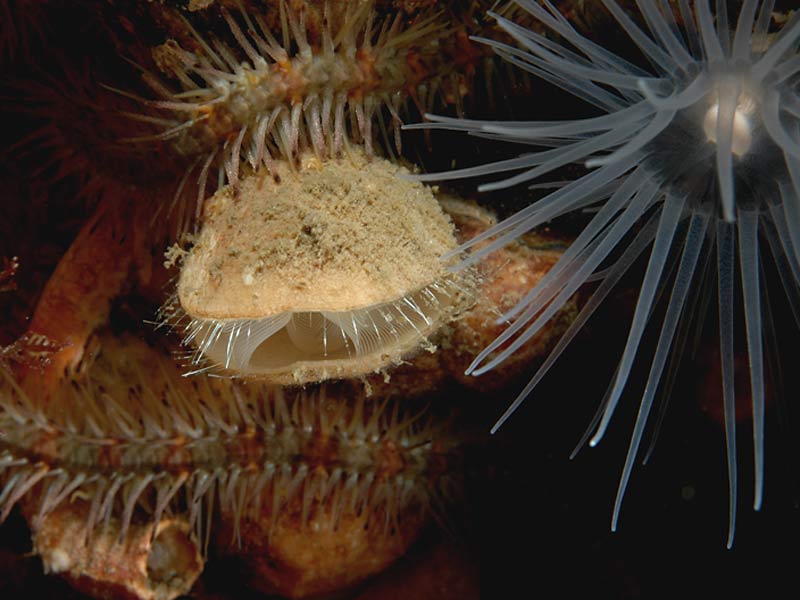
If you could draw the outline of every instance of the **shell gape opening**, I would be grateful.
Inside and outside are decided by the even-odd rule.
[[[345,331],[323,313],[304,312],[291,315],[286,323],[285,330],[290,342],[299,350],[310,355],[318,354],[321,347],[323,359],[343,351],[347,346],[347,338]]]
[[[293,365],[328,364],[335,367],[341,361],[361,359],[380,361],[383,356],[406,352],[425,342],[427,337],[452,307],[459,290],[453,281],[442,280],[394,301],[349,311],[312,311],[290,312],[258,320],[241,320],[229,321],[195,320],[190,324],[187,338],[196,348],[201,357],[230,370],[249,375],[273,375]]]

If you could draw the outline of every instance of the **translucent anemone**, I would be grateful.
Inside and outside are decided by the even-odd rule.
[[[714,13],[708,1],[679,0],[674,11],[666,0],[636,0],[641,15],[630,16],[613,0],[601,0],[650,65],[643,69],[579,34],[549,1],[516,0],[517,4],[559,37],[557,42],[496,14],[498,24],[519,46],[483,39],[504,59],[599,109],[600,116],[576,120],[509,122],[467,121],[430,116],[434,127],[459,130],[539,148],[517,158],[444,174],[425,175],[422,180],[451,179],[518,171],[514,176],[481,186],[480,190],[495,190],[529,182],[570,163],[585,163],[589,173],[565,184],[456,250],[476,250],[461,265],[472,263],[538,225],[565,214],[594,207],[594,216],[559,262],[505,317],[512,324],[478,356],[467,371],[477,376],[496,367],[536,334],[581,285],[592,281],[598,285],[579,316],[549,358],[497,424],[496,428],[517,408],[636,258],[650,247],[650,255],[624,351],[596,423],[590,445],[600,442],[625,388],[645,330],[661,293],[668,299],[617,494],[611,525],[615,530],[623,497],[670,353],[703,285],[710,285],[717,293],[729,487],[729,548],[734,534],[737,488],[734,398],[734,320],[735,282],[740,279],[750,376],[755,460],[755,510],[762,504],[764,461],[764,411],[765,395],[763,345],[766,303],[762,306],[761,264],[766,254],[772,256],[793,309],[799,308],[800,237],[800,13],[795,14],[777,34],[769,32],[775,0],[743,0],[737,21],[729,20],[725,1],[718,1]]]

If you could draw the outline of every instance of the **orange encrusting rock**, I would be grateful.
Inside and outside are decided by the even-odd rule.
[[[543,361],[577,313],[581,301],[576,294],[550,323],[511,357],[490,372],[477,377],[464,375],[466,368],[480,352],[505,329],[506,324],[496,322],[499,316],[514,306],[522,297],[557,261],[566,247],[564,239],[545,232],[529,234],[486,257],[477,266],[475,278],[478,282],[472,306],[443,328],[431,341],[441,349],[432,353],[422,351],[393,370],[363,378],[368,392],[378,397],[401,397],[408,398],[433,395],[440,388],[453,385],[481,392],[501,390],[530,372]],[[477,204],[452,197],[439,197],[443,208],[455,224],[459,241],[467,240],[481,233],[496,223],[495,215]]]
[[[93,332],[106,323],[113,301],[132,286],[133,281],[146,282],[150,275],[152,259],[145,231],[147,195],[139,190],[120,186],[109,193],[80,231],[60,261],[41,294],[26,332],[8,350],[15,360],[19,377],[30,396],[44,402],[69,375],[76,373]]]
[[[373,581],[354,600],[405,600],[411,598],[418,600],[479,600],[481,593],[478,561],[455,541],[451,539],[438,540],[434,539],[424,546],[417,545],[406,557]]]
[[[299,507],[295,506],[283,511],[275,522],[266,513],[262,518],[246,519],[241,525],[242,545],[222,547],[222,551],[241,559],[249,576],[249,583],[258,591],[290,598],[308,598],[344,591],[385,569],[403,555],[416,538],[426,520],[417,512],[404,513],[398,518],[399,528],[389,530],[374,523],[374,516],[365,511],[360,514],[350,513],[337,517],[332,510],[320,511],[306,525],[302,524]],[[229,538],[223,528],[217,539],[224,543]]]
[[[498,367],[478,377],[464,375],[465,370],[480,351],[505,330],[509,323],[497,323],[498,318],[516,305],[529,290],[553,267],[567,247],[566,240],[543,231],[530,233],[483,259],[478,266],[481,283],[479,299],[472,308],[453,323],[446,351],[440,354],[446,370],[459,384],[482,392],[500,389],[516,378],[530,372],[544,360],[577,314],[579,307],[579,295],[574,296],[540,332]],[[459,226],[459,236],[467,240],[495,223],[489,214],[478,220],[477,215],[457,215],[450,213]]]

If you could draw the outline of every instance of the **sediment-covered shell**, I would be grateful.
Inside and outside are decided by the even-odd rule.
[[[450,275],[439,257],[456,246],[453,224],[440,208],[430,189],[401,177],[405,170],[387,161],[368,158],[356,151],[342,161],[322,161],[310,155],[303,158],[296,173],[286,165],[278,180],[256,174],[242,180],[237,194],[230,186],[219,191],[208,204],[203,228],[182,266],[177,293],[181,311],[187,313],[186,340],[196,347],[195,363],[207,360],[237,375],[258,377],[281,383],[301,383],[336,377],[352,377],[376,371],[397,362],[427,343],[427,337],[463,307],[468,295],[464,293],[464,275]]]

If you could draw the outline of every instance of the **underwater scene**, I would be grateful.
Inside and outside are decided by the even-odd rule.
[[[798,410],[800,331],[800,9],[788,0],[0,0],[0,596],[82,599],[448,599],[593,596],[630,599],[792,593],[800,522]]]

